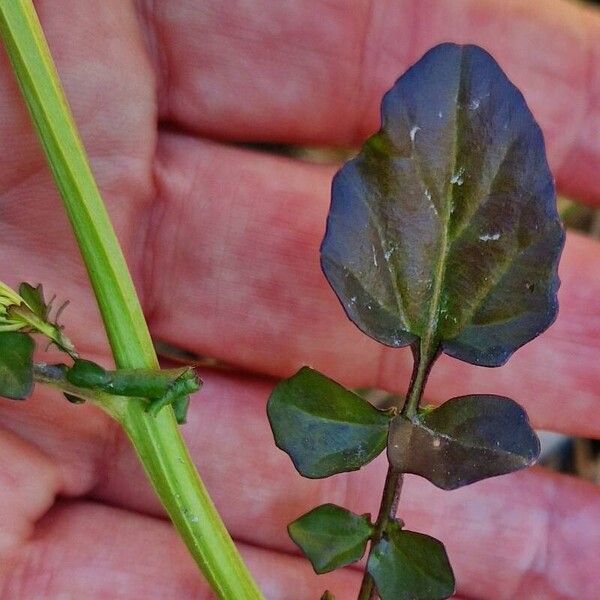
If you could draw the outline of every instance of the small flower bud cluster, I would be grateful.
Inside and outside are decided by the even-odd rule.
[[[21,319],[12,315],[10,311],[11,308],[20,306],[26,303],[20,295],[7,285],[0,280],[0,331],[16,331],[26,327],[27,323]]]

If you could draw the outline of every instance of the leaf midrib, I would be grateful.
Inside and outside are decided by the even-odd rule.
[[[290,404],[289,407],[302,415],[308,415],[309,418],[316,420],[316,419],[332,424],[359,427],[370,429],[384,429],[388,427],[388,420],[382,420],[378,423],[376,422],[368,423],[357,421],[352,421],[345,419],[340,419],[310,412],[297,405]],[[378,416],[372,415],[376,418],[380,418]]]
[[[430,307],[426,328],[421,339],[421,351],[423,356],[431,355],[432,347],[432,342],[437,343],[433,338],[439,321],[440,303],[442,295],[443,283],[445,279],[447,260],[450,248],[449,239],[449,228],[454,186],[452,179],[457,166],[458,144],[458,121],[460,109],[459,101],[463,83],[463,69],[464,51],[462,48],[459,69],[459,80],[454,101],[455,109],[454,117],[452,165],[446,186],[445,202],[441,204],[443,209],[442,217],[441,238],[438,256],[435,263],[434,287],[429,307]]]
[[[386,249],[384,244],[383,227],[379,220],[377,215],[368,201],[364,201],[370,220],[374,227],[377,234],[377,239],[382,252],[382,259],[386,266],[384,270],[388,275],[389,280],[393,295],[396,302],[398,312],[408,331],[412,331],[413,327],[409,318],[405,300],[401,289],[400,288],[398,274],[394,265],[391,260],[387,259],[385,256]]]
[[[435,430],[427,426],[422,420],[417,423],[413,423],[414,426],[423,430],[435,437],[443,439],[469,449],[485,451],[490,451],[501,456],[525,458],[524,455],[499,447],[486,446],[475,443],[465,442],[456,437],[454,437],[450,434],[444,433],[438,430]]]

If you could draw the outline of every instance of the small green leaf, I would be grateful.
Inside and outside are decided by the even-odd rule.
[[[318,372],[304,366],[295,375],[276,386],[271,395],[267,406],[268,416],[277,446],[290,456],[297,470],[304,476],[310,478],[323,478],[340,472],[356,470],[372,460],[385,449],[390,418],[389,414],[378,410],[352,392]]]
[[[288,531],[291,538],[301,549],[310,561],[316,573],[321,574],[352,563],[360,559],[364,553],[367,542],[373,530],[368,515],[359,516],[345,509],[333,504],[325,504],[316,508],[289,524]]]
[[[398,80],[382,101],[382,129],[364,143],[361,153],[338,172],[332,185],[332,201],[321,251],[321,263],[325,274],[351,320],[365,333],[388,346],[406,346],[420,339],[436,345],[449,355],[474,364],[499,367],[521,346],[544,331],[556,319],[558,282],[557,267],[565,236],[557,213],[553,180],[547,164],[542,133],[520,93],[489,54],[475,45],[442,44],[429,51]]]
[[[326,590],[321,597],[320,600],[335,600],[335,596],[328,590]]]
[[[41,284],[35,287],[23,281],[19,286],[20,301],[8,308],[8,316],[22,327],[26,327],[31,332],[38,332],[50,339],[59,349],[75,358],[77,354],[72,342],[63,334],[62,329],[55,320],[66,304],[58,310],[54,322],[49,321],[50,306],[45,301]]]
[[[369,558],[367,569],[375,581],[381,600],[442,600],[449,597],[454,593],[455,583],[454,576],[443,544],[434,538],[423,534],[402,530],[397,522],[390,522],[382,539],[373,549]]]
[[[394,418],[390,426],[388,446],[388,456],[391,464],[403,472],[416,474],[424,477],[440,488],[450,490],[487,478],[512,472],[533,464],[539,455],[540,447],[538,439],[523,408],[511,399],[494,395],[470,395],[451,399],[439,407],[429,412],[420,414],[411,421],[402,416]]]
[[[18,400],[24,399],[30,395],[33,387],[33,353],[35,346],[33,339],[27,334],[16,332],[1,332],[0,337],[0,396]]]
[[[45,301],[43,293],[43,288],[41,284],[39,284],[35,287],[28,283],[24,282],[19,285],[19,294],[33,313],[42,321],[46,321],[48,316],[48,307]]]

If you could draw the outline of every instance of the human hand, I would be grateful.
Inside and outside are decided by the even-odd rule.
[[[190,0],[166,3],[54,1],[36,3],[95,171],[129,261],[153,335],[176,346],[224,360],[240,369],[232,373],[201,372],[206,385],[193,402],[184,432],[204,480],[266,594],[276,600],[310,600],[329,587],[342,599],[354,597],[361,574],[352,568],[317,578],[286,536],[285,525],[316,504],[334,501],[360,513],[376,510],[384,476],[385,462],[378,460],[360,472],[320,481],[301,480],[286,456],[274,447],[264,408],[274,381],[307,362],[349,386],[375,385],[403,392],[409,380],[410,352],[382,348],[350,325],[318,269],[318,245],[323,233],[333,167],[307,164],[231,146],[240,141],[352,145],[376,129],[380,94],[425,50],[441,40],[473,41],[489,49],[526,96],[547,137],[549,157],[562,190],[592,202],[600,200],[598,177],[600,105],[600,16],[566,3],[435,2],[425,3],[340,3],[306,4],[252,3],[247,8]],[[208,590],[163,514],[129,446],[117,426],[91,406],[73,406],[42,388],[26,403],[0,402],[0,598],[208,598]],[[600,494],[591,484],[536,469],[444,494],[413,476],[403,492],[400,514],[411,528],[432,534],[445,542],[457,576],[459,594],[471,598],[592,598],[598,570]],[[485,370],[442,357],[427,388],[427,400],[439,402],[463,393],[492,392],[511,396],[526,406],[536,426],[576,434],[599,436],[595,345],[599,332],[597,242],[570,234],[562,263],[561,311],[557,322],[545,335],[518,352],[504,369]],[[63,321],[83,355],[110,366],[109,352],[78,253],[5,57],[0,70],[0,138],[5,151],[0,162],[1,238],[4,280],[39,282],[73,302]]]

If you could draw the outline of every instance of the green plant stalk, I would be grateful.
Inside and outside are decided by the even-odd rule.
[[[413,347],[414,366],[411,380],[407,394],[402,406],[398,406],[399,413],[410,419],[416,415],[421,401],[429,373],[438,354],[438,344],[436,340],[429,338],[421,340],[418,347]],[[403,474],[389,465],[377,519],[375,523],[375,528],[370,542],[369,557],[377,543],[381,540],[388,523],[396,517],[403,481]],[[376,591],[374,581],[366,568],[357,600],[371,600],[376,597]]]
[[[120,247],[95,181],[65,97],[38,18],[31,0],[0,0],[0,33],[28,108],[40,138],[83,257],[97,300],[117,367],[125,368],[158,368],[158,362],[139,302]],[[108,396],[102,404],[105,410],[120,422],[131,440],[148,476],[170,517],[206,578],[220,598],[230,600],[263,598],[239,554],[195,469],[178,430],[171,407],[163,410],[155,417],[148,415],[142,400],[116,401]]]

